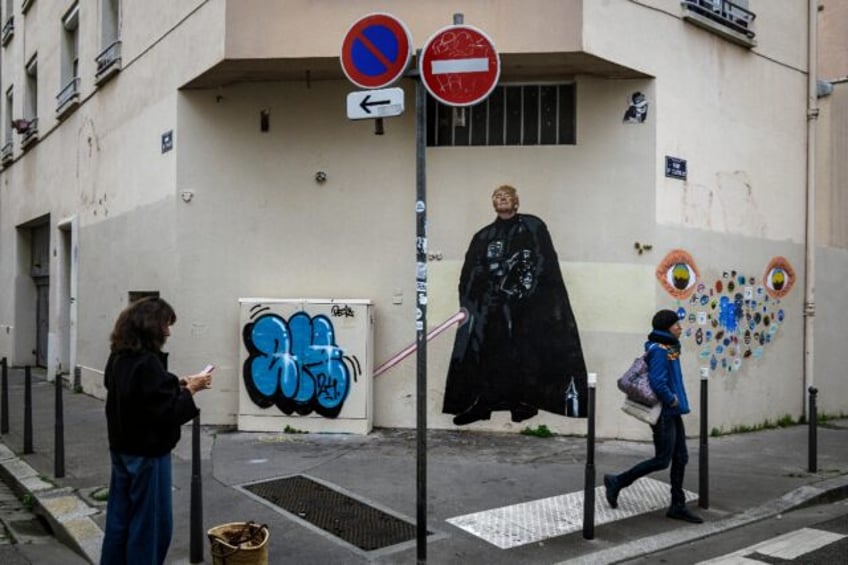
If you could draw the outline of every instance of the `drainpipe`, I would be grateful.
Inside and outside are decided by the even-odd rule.
[[[804,414],[807,415],[806,393],[809,388],[814,382],[814,327],[815,305],[815,233],[816,229],[815,218],[815,201],[816,131],[819,112],[817,104],[817,34],[818,0],[808,0],[808,73],[807,96],[807,134],[806,191],[805,275],[804,330],[804,360],[802,402]]]

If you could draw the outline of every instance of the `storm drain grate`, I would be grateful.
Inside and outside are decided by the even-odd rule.
[[[243,488],[307,522],[365,551],[372,551],[416,539],[417,531],[416,526],[304,476],[295,476],[244,485]]]

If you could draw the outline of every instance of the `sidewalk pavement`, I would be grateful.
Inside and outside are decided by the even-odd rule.
[[[594,538],[585,540],[582,528],[584,479],[586,470],[586,438],[557,436],[549,438],[467,431],[431,430],[427,435],[428,562],[437,564],[612,563],[645,555],[783,513],[798,507],[848,497],[848,420],[837,420],[818,427],[817,473],[808,473],[808,427],[801,426],[709,438],[709,509],[690,503],[690,508],[705,517],[705,524],[694,525],[665,518],[668,472],[657,472],[650,477],[663,484],[642,479],[621,494],[617,511],[607,507],[602,487],[596,488]],[[270,563],[314,564],[413,563],[418,559],[414,530],[411,541],[374,551],[363,551],[246,492],[241,485],[301,474],[415,524],[416,508],[416,430],[377,429],[367,436],[236,432],[228,428],[202,427],[200,436],[203,498],[203,532],[218,524],[251,520],[270,526]],[[10,431],[0,437],[0,476],[22,495],[28,492],[53,527],[56,536],[92,562],[98,563],[105,515],[104,495],[110,470],[103,401],[64,389],[65,477],[54,479],[54,385],[45,380],[43,371],[33,371],[33,454],[23,455],[24,370],[9,370]],[[190,563],[191,425],[173,454],[175,528],[168,563]],[[603,473],[618,472],[653,454],[651,443],[598,439],[595,456],[596,485],[602,485]],[[684,487],[697,499],[699,481],[698,422],[687,418],[690,458]],[[516,529],[509,522],[524,512],[535,512],[530,528]],[[510,548],[504,549],[470,532],[487,529]],[[205,563],[212,563],[207,539],[202,540]],[[503,507],[504,511],[467,516]]]

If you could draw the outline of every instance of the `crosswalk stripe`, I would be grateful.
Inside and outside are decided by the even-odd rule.
[[[566,494],[493,509],[447,519],[447,522],[502,549],[506,549],[579,531],[583,528],[583,509],[584,491],[579,491]],[[595,487],[595,524],[599,525],[668,507],[670,485],[645,476],[620,493],[617,509],[611,509],[606,501],[604,487]],[[697,495],[690,491],[684,491],[687,501],[697,500]]]
[[[762,562],[744,557],[754,553],[787,560],[792,560],[845,538],[845,535],[811,528],[802,528],[717,558],[701,562],[697,565],[737,565],[755,563]]]

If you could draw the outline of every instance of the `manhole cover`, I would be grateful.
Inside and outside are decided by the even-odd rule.
[[[365,551],[372,551],[416,539],[416,526],[304,476],[294,476],[245,485],[244,489],[264,499],[307,522]]]

